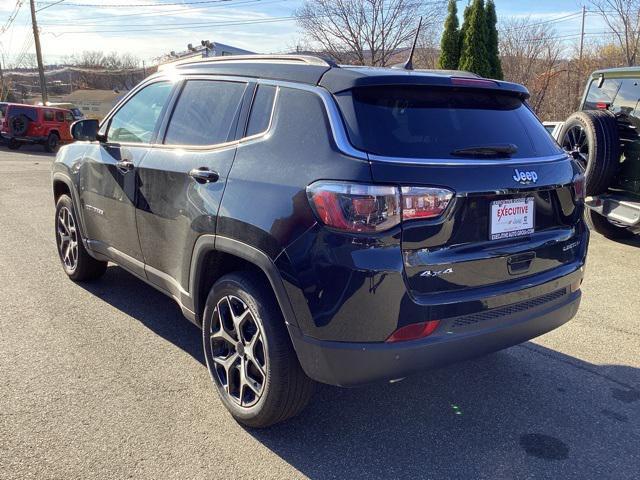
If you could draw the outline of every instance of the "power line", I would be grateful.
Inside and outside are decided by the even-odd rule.
[[[4,34],[10,27],[15,20],[23,4],[23,0],[17,0],[14,8],[12,12],[9,16],[7,21],[4,26],[0,29],[0,35]]]
[[[219,3],[226,2],[230,2],[233,0],[196,0],[198,1],[181,2],[159,3],[131,4],[122,3],[118,4],[98,4],[94,3],[90,4],[82,3],[65,3],[64,6],[73,7],[89,7],[112,8],[121,8],[144,7],[159,7],[170,6],[193,5]],[[52,6],[65,0],[53,2],[38,2],[38,5],[45,5]]]
[[[178,13],[182,12],[187,13],[193,13],[216,8],[227,7],[227,5],[218,5],[212,5],[186,9],[178,9],[159,12],[152,12],[121,14],[110,14],[107,18],[103,15],[94,17],[82,17],[83,26],[86,25],[92,25],[92,23],[86,23],[87,20],[99,20],[101,21],[93,24],[99,25],[111,21],[121,21],[120,19],[124,17],[156,17],[165,16],[174,13]],[[233,3],[233,7],[247,4],[260,3],[260,5],[264,5],[284,2],[290,0],[241,0]],[[77,25],[76,23],[60,22],[48,22],[41,25],[46,26],[64,26]]]

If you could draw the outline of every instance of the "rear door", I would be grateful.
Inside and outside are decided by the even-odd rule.
[[[135,210],[138,194],[137,169],[155,140],[160,122],[165,113],[174,85],[168,81],[158,81],[142,87],[118,109],[101,128],[101,133],[107,137],[105,142],[92,142],[88,148],[79,170],[80,199],[85,221],[86,234],[95,250],[103,252],[140,275],[144,275],[143,258],[137,234]]]
[[[455,193],[444,215],[428,220],[403,221],[402,242],[407,285],[415,295],[446,293],[487,286],[548,271],[573,262],[585,252],[580,211],[574,200],[572,181],[577,172],[576,167],[555,143],[519,96],[490,89],[462,87],[364,87],[345,94],[339,101],[349,124],[358,121],[357,127],[349,127],[350,140],[358,147],[371,153],[373,181],[404,186],[428,186],[443,187]],[[416,207],[402,204],[404,209]]]
[[[139,170],[140,192],[137,214],[138,231],[149,279],[177,296],[187,290],[190,258],[196,239],[204,233],[214,233],[217,214],[227,176],[233,161],[236,149],[236,130],[244,101],[250,103],[252,88],[248,82],[197,78],[184,81],[173,111],[165,124],[163,137],[144,159]]]

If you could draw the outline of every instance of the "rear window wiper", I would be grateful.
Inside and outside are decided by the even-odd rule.
[[[510,156],[516,153],[519,148],[513,144],[497,144],[495,145],[474,146],[457,149],[451,152],[451,155],[456,156],[482,156],[486,157],[491,156],[491,157],[500,156]]]

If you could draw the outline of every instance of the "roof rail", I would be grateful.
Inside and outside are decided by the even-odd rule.
[[[263,63],[302,63],[310,65],[330,67],[337,67],[338,65],[332,61],[318,56],[306,55],[291,55],[286,54],[282,55],[233,55],[213,57],[192,57],[182,60],[178,60],[158,66],[158,71],[160,71],[185,65],[204,63],[233,62],[254,63],[252,62]]]

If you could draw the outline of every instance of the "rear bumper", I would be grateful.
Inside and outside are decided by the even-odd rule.
[[[516,345],[555,329],[570,320],[577,312],[581,297],[581,291],[571,292],[571,288],[567,286],[549,294],[523,302],[485,311],[480,314],[452,318],[442,321],[435,333],[425,339],[392,344],[382,343],[352,343],[317,340],[303,335],[294,327],[290,327],[291,336],[302,367],[308,376],[320,382],[342,386],[354,386],[377,381],[401,378],[413,373],[442,366]]]

